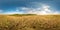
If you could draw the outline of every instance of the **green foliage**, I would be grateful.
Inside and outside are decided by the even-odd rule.
[[[37,14],[12,14],[14,15],[9,15],[12,16],[33,16]]]

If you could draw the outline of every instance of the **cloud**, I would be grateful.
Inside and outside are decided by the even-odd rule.
[[[17,7],[16,12],[19,12],[19,9]]]
[[[2,11],[4,10],[0,10],[0,13],[4,12]]]
[[[19,8],[23,11],[25,11],[24,14],[32,14],[43,15],[54,14],[59,14],[59,12],[57,11],[55,11],[52,9],[51,8],[49,5],[44,5],[40,4],[43,6],[36,8],[31,8],[25,7]]]
[[[56,10],[55,12],[55,10],[51,8],[51,6],[46,4],[37,2],[36,4],[36,2],[32,2],[31,5],[31,7],[17,7],[15,11],[16,12],[8,12],[4,14],[32,14],[43,15],[54,14],[58,14],[60,13]]]
[[[9,14],[7,15],[12,14],[23,14],[23,12],[6,12],[2,14]]]

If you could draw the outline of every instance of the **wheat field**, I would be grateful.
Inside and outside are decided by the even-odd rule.
[[[14,16],[4,15],[0,15],[0,30],[60,30],[60,15],[40,15],[28,16]]]

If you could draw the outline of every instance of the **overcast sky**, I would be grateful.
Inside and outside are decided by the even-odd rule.
[[[0,14],[60,14],[60,0],[0,0]]]

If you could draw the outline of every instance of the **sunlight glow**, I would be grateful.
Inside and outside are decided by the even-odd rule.
[[[32,14],[43,15],[48,15],[53,14],[57,14],[59,12],[53,12],[53,8],[52,10],[51,7],[48,5],[43,5],[42,3],[42,7],[36,8],[31,8],[23,7],[19,9],[21,9],[27,11],[23,13],[28,14]]]

